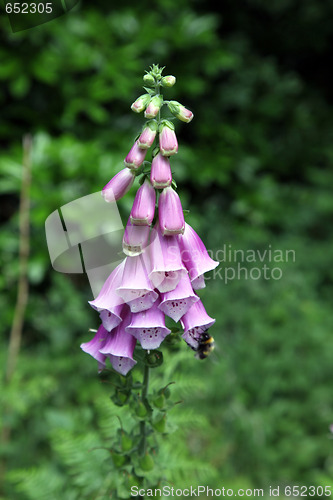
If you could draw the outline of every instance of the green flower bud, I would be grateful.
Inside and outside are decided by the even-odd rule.
[[[176,82],[176,78],[172,75],[167,75],[169,76],[164,76],[161,80],[161,85],[164,87],[173,87]]]
[[[150,86],[154,86],[155,84],[155,78],[149,73],[148,73],[143,76],[144,83]]]
[[[126,461],[126,456],[120,454],[116,452],[112,452],[112,460],[115,466],[115,467],[119,468],[123,466]]]
[[[154,467],[154,462],[151,456],[147,452],[146,455],[142,458],[140,460],[139,464],[142,470],[147,471],[149,471],[153,469]]]
[[[182,121],[188,123],[192,120],[193,116],[193,113],[178,102],[176,101],[169,101],[168,103],[168,107],[172,114]]]
[[[164,413],[162,416],[158,416],[153,422],[152,425],[154,429],[161,433],[165,432],[166,424],[166,416]]]
[[[135,413],[138,417],[142,418],[146,416],[148,412],[146,407],[142,401],[139,401],[135,409]]]
[[[121,437],[121,447],[124,452],[131,450],[133,446],[133,441],[129,435],[125,432],[122,432]]]
[[[165,403],[165,397],[163,393],[160,393],[158,396],[153,399],[153,403],[157,408],[162,409],[164,407]]]
[[[142,95],[136,99],[136,100],[131,106],[131,108],[134,112],[139,113],[143,111],[145,109],[149,102],[151,97],[150,96],[148,93],[143,95]]]

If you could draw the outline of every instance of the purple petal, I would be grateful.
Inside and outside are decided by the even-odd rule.
[[[124,233],[122,245],[123,245],[123,250],[125,254],[131,257],[140,255],[145,249],[147,245],[149,238],[150,228],[148,225],[144,225],[137,226],[132,224],[132,223],[129,217]]]
[[[117,288],[117,292],[120,296],[130,307],[132,312],[140,312],[149,309],[158,297],[158,294],[153,290],[152,285],[147,275],[145,260],[141,254],[140,256],[130,257],[126,258],[122,280],[122,284]]]
[[[184,275],[180,280],[177,286],[174,290],[161,294],[162,301],[159,307],[166,315],[170,317],[176,322],[190,309],[193,304],[199,300],[199,298],[193,291],[188,275]]]
[[[145,158],[147,151],[146,149],[141,149],[136,141],[129,152],[124,161],[125,166],[132,169],[136,169],[141,166]]]
[[[105,344],[107,340],[110,335],[102,325],[101,325],[98,330],[93,339],[86,343],[82,343],[80,346],[83,351],[89,354],[93,357],[98,361],[98,372],[102,371],[105,367],[106,356],[99,351]]]
[[[174,130],[172,130],[167,126],[163,126],[163,127],[160,134],[159,135],[159,143],[161,152],[163,156],[168,156],[176,154],[178,151],[178,142]]]
[[[162,156],[159,152],[152,160],[151,171],[150,179],[153,186],[158,189],[167,187],[171,185],[172,179],[172,175],[171,170],[170,163],[167,157]]]
[[[97,298],[88,302],[92,307],[99,312],[104,328],[110,331],[118,325],[121,321],[120,313],[124,303],[123,299],[116,293],[116,288],[121,284],[122,276],[125,264],[125,260],[114,269],[105,282]]]
[[[176,236],[163,236],[158,225],[152,230],[149,249],[149,253],[151,266],[151,270],[149,273],[149,277],[154,287],[158,289],[161,292],[167,292],[175,289],[183,275],[187,274],[187,271],[183,265],[180,256],[180,252]]]
[[[200,299],[192,305],[192,307],[184,315],[181,319],[181,324],[184,330],[182,337],[192,348],[197,349],[199,345],[200,339],[202,334],[215,323],[215,319],[211,318],[206,312],[206,311]]]
[[[178,240],[181,253],[181,258],[189,273],[191,281],[195,280],[206,272],[207,272],[217,267],[220,263],[210,258],[204,244],[198,235],[189,224],[185,223],[185,230],[183,236],[178,236]],[[199,281],[195,284],[203,284]]]
[[[136,343],[136,340],[133,336],[126,332],[126,328],[130,321],[130,313],[127,312],[123,320],[114,331],[109,336],[107,341],[100,350],[101,354],[108,356],[112,365],[115,370],[125,376],[131,368],[137,363],[133,358],[133,354]]]
[[[158,307],[159,300],[157,300],[150,309],[140,313],[132,314],[130,325],[126,327],[126,331],[134,336],[140,343],[143,349],[157,349],[160,345],[166,336],[170,333],[169,329],[165,327],[165,318],[163,313]]]

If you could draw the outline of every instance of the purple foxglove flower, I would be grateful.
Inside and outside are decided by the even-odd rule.
[[[136,141],[129,152],[124,161],[125,166],[134,170],[140,167],[142,164],[145,158],[147,151],[146,149],[141,149],[139,146],[137,141]]]
[[[122,283],[117,287],[116,291],[121,298],[130,306],[131,312],[140,312],[149,309],[159,296],[154,290],[150,281],[147,275],[146,262],[143,255],[133,257],[127,257],[125,263],[122,279]]]
[[[197,289],[202,288],[205,286],[203,278],[203,274],[217,267],[220,263],[210,258],[204,244],[198,235],[189,224],[185,223],[185,230],[183,235],[178,236],[178,240],[181,253],[182,260],[189,273],[193,288]]]
[[[150,226],[153,220],[155,211],[156,198],[156,194],[155,190],[152,186],[147,178],[146,178],[144,182],[137,192],[134,201],[130,215],[130,218],[132,225],[146,225]]]
[[[161,294],[161,302],[159,307],[166,315],[170,317],[177,323],[183,315],[190,309],[193,304],[199,300],[199,298],[193,291],[188,275],[183,275],[180,280],[177,286],[174,290]]]
[[[174,236],[163,237],[160,229],[158,225],[156,225],[151,234],[149,249],[149,253],[151,270],[148,274],[153,286],[158,289],[161,293],[167,292],[175,289],[183,275],[188,273],[181,261],[179,248],[177,238]]]
[[[153,120],[148,122],[147,123],[137,141],[140,148],[143,149],[147,149],[151,147],[155,139],[157,131],[157,121]]]
[[[131,106],[131,108],[134,112],[139,113],[143,111],[146,107],[148,104],[150,100],[150,96],[147,92],[147,94],[142,95],[136,99],[136,100]]]
[[[178,151],[178,145],[177,138],[175,133],[173,124],[170,122],[163,122],[161,126],[159,137],[159,142],[160,150],[163,156],[170,156],[176,154]]]
[[[133,225],[129,217],[124,233],[122,242],[123,250],[125,254],[131,257],[139,255],[144,251],[147,245],[149,238],[150,228],[148,225],[144,226]]]
[[[176,78],[172,75],[168,75],[163,77],[162,77],[161,81],[161,85],[164,87],[173,87],[176,82]]]
[[[163,97],[159,95],[155,95],[150,101],[146,109],[144,114],[145,118],[155,118],[157,115],[163,103]]]
[[[102,195],[106,202],[113,202],[118,200],[124,196],[129,190],[134,182],[135,176],[134,172],[128,168],[124,168],[113,177],[104,187],[102,191]]]
[[[130,314],[128,311],[125,315],[123,320],[113,332],[109,334],[106,342],[105,342],[100,350],[101,354],[108,356],[113,367],[116,371],[125,376],[128,372],[137,362],[133,359],[133,354],[136,343],[136,339],[130,334],[125,331],[130,321]]]
[[[93,339],[86,343],[82,343],[80,346],[83,351],[89,354],[98,361],[98,372],[101,372],[105,367],[105,362],[107,357],[99,351],[105,344],[108,338],[109,334],[101,324],[98,330]]]
[[[92,307],[100,313],[100,317],[104,328],[109,331],[116,327],[121,321],[121,312],[124,306],[124,302],[115,290],[121,283],[125,262],[125,260],[114,269],[105,282],[97,298],[88,302]]]
[[[167,335],[171,332],[165,325],[165,317],[162,311],[158,308],[159,300],[157,299],[151,307],[150,309],[140,313],[132,314],[131,319],[131,323],[126,327],[126,331],[134,336],[140,343],[143,349],[157,349]]]
[[[172,176],[171,171],[169,160],[160,153],[158,153],[152,160],[150,180],[154,188],[159,189],[165,188],[171,185],[172,180]]]
[[[192,112],[176,101],[169,101],[168,103],[168,107],[172,114],[173,114],[179,119],[184,122],[188,123],[192,120],[193,116],[194,116]]]
[[[182,317],[180,321],[183,329],[184,329],[184,333],[182,337],[186,342],[189,345],[194,349],[197,349],[199,345],[200,339],[203,333],[215,323],[215,319],[211,318],[206,312],[206,311],[200,299],[192,305],[192,306]]]
[[[165,236],[182,234],[184,233],[185,225],[183,211],[180,199],[178,195],[174,189],[170,186],[165,188],[161,194],[158,201],[158,205],[159,223],[161,230],[162,234]]]

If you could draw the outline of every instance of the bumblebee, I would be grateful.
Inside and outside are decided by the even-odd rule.
[[[209,335],[208,331],[207,331],[202,334],[202,335],[200,339],[198,347],[194,350],[196,351],[195,357],[198,359],[204,359],[208,357],[213,351],[215,347],[215,343],[213,337]]]

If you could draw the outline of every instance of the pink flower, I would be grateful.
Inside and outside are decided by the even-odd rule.
[[[135,178],[135,173],[128,168],[124,168],[113,177],[104,187],[102,191],[102,195],[106,202],[110,202],[117,201],[127,193],[131,187]]]
[[[198,296],[194,294],[188,275],[183,275],[180,280],[177,286],[174,290],[161,294],[161,302],[159,307],[166,315],[170,317],[177,323],[183,315],[190,309],[193,304],[199,300]]]
[[[200,299],[192,305],[192,306],[182,317],[180,321],[183,329],[184,329],[184,333],[182,337],[186,342],[189,345],[195,350],[198,348],[202,334],[208,330],[215,322],[215,319],[209,317]]]
[[[162,293],[170,291],[175,289],[183,275],[188,273],[181,261],[179,248],[177,238],[174,236],[169,236],[163,237],[160,229],[157,224],[151,233],[149,249],[150,263],[151,269],[148,275],[154,287],[158,289]]]
[[[130,321],[130,312],[127,310],[122,321],[113,332],[109,334],[105,342],[100,350],[101,354],[109,357],[111,364],[116,371],[125,376],[128,372],[137,362],[133,359],[133,354],[136,343],[136,340],[133,336],[126,332],[126,328]]]
[[[126,331],[135,337],[140,343],[143,349],[157,349],[160,345],[166,336],[170,333],[169,329],[165,327],[165,318],[163,312],[158,308],[159,300],[156,300],[149,310],[139,313],[132,314],[131,318],[131,322],[129,326],[127,326]]]
[[[157,95],[153,97],[152,98],[149,103],[144,114],[145,118],[155,118],[157,115],[163,103],[163,99],[161,95]]]
[[[83,351],[89,354],[98,361],[98,372],[101,372],[105,367],[106,356],[99,351],[104,346],[109,334],[101,324],[98,330],[93,339],[86,343],[82,343],[80,346]]]
[[[137,192],[134,201],[130,215],[130,220],[133,225],[146,225],[150,226],[153,220],[155,211],[156,198],[156,194],[155,190],[152,186],[147,178],[146,178],[144,182]]]
[[[203,274],[217,267],[220,263],[210,258],[204,244],[198,235],[189,224],[185,223],[185,230],[183,235],[178,236],[178,240],[181,253],[182,260],[189,273],[193,288],[197,289],[206,287],[205,286]]]
[[[171,186],[169,186],[163,190],[159,198],[158,204],[159,222],[162,234],[165,236],[182,234],[184,232],[185,226],[183,211],[180,199],[178,195]]]
[[[192,112],[176,101],[169,101],[168,103],[168,107],[172,114],[173,114],[179,119],[184,122],[188,123],[192,120],[193,116],[194,116]]]
[[[149,309],[156,300],[158,295],[154,290],[152,284],[147,275],[146,262],[143,255],[132,257],[126,257],[121,285],[117,287],[116,292],[129,306],[132,312],[140,312]]]
[[[176,154],[178,151],[178,144],[173,124],[166,121],[162,123],[159,136],[159,142],[160,150],[163,156],[170,156]]]
[[[157,121],[153,120],[148,122],[147,123],[141,134],[138,139],[138,144],[141,149],[147,149],[151,147],[155,139],[157,131]]]
[[[100,317],[104,328],[109,331],[116,327],[121,321],[121,313],[124,303],[120,296],[116,292],[115,290],[121,283],[125,262],[124,260],[111,273],[105,282],[97,298],[88,302],[92,307],[100,313]]]
[[[136,141],[129,152],[124,161],[125,166],[132,169],[136,169],[140,167],[142,164],[145,158],[147,151],[146,149],[141,149],[139,146],[137,141]]]
[[[148,104],[150,100],[150,96],[147,92],[147,94],[142,95],[136,99],[136,100],[131,106],[131,108],[134,112],[139,113],[143,111],[146,107]]]
[[[142,226],[133,225],[129,217],[124,233],[122,245],[125,254],[131,257],[136,256],[141,254],[147,246],[149,238],[150,227],[141,225]]]
[[[150,180],[153,187],[158,189],[165,188],[171,185],[172,180],[172,176],[171,171],[169,160],[160,153],[158,153],[152,160]]]

